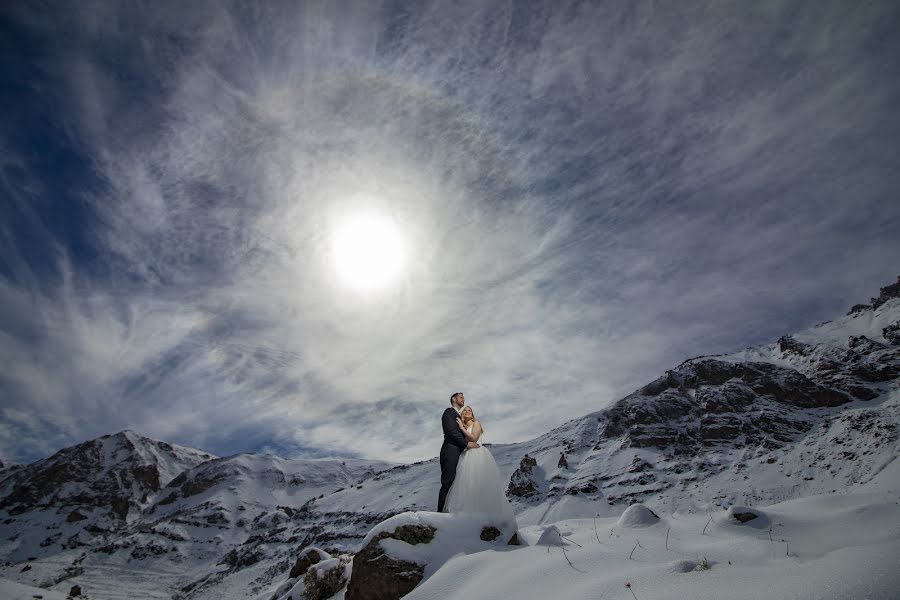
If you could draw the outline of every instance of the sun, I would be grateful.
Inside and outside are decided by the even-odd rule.
[[[400,231],[392,219],[375,213],[357,215],[348,219],[338,226],[332,235],[332,254],[337,275],[342,283],[359,291],[366,292],[381,290],[397,280],[406,266],[406,244]]]

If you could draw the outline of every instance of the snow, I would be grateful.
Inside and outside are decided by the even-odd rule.
[[[594,520],[578,519],[560,522],[554,528],[570,529],[572,542],[563,553],[561,548],[535,546],[487,550],[474,554],[460,554],[452,557],[405,598],[412,600],[515,597],[521,600],[541,600],[558,596],[563,589],[567,598],[631,598],[625,586],[628,582],[639,600],[682,598],[707,600],[774,598],[810,599],[814,598],[888,600],[897,598],[900,588],[900,504],[897,495],[849,494],[808,497],[767,507],[765,512],[774,522],[772,541],[767,530],[733,525],[724,510],[713,513],[713,523],[702,533],[709,517],[703,514],[666,516],[670,537],[664,527],[614,533],[620,520],[610,517]],[[531,528],[522,537],[534,536],[536,528]]]
[[[770,527],[770,520],[763,511],[744,506],[732,505],[726,511],[725,518],[729,523],[758,528]]]
[[[4,600],[32,600],[36,598],[41,598],[44,600],[66,600],[67,596],[65,592],[52,591],[15,582],[4,578],[0,578],[0,597]]]
[[[660,523],[660,519],[658,515],[642,504],[637,503],[628,507],[619,518],[617,522],[617,527],[622,528],[640,528],[649,527]]]
[[[857,336],[864,336],[882,343],[886,342],[882,332],[884,328],[900,319],[900,298],[895,298],[886,302],[874,310],[869,309],[860,311],[795,333],[793,337],[799,341],[811,344],[827,344],[845,347],[848,337],[852,335]]]
[[[490,516],[477,514],[454,514],[430,512],[406,512],[394,516],[375,526],[363,540],[359,547],[361,549],[380,533],[393,531],[399,527],[406,525],[433,527],[435,531],[433,541],[412,545],[396,539],[382,539],[379,543],[382,549],[391,556],[400,560],[425,565],[425,578],[429,577],[455,556],[462,554],[480,553],[489,548],[497,548],[502,552],[515,547],[505,545],[513,532],[504,531],[499,538],[490,542],[481,540],[480,535],[484,527],[497,525]]]

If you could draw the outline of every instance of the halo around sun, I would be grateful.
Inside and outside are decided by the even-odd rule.
[[[392,219],[372,213],[350,217],[337,227],[332,236],[332,252],[335,269],[339,280],[346,285],[359,291],[366,292],[381,290],[399,279],[406,265],[406,244],[400,231]]]

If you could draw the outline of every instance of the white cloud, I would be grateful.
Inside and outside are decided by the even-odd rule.
[[[45,62],[39,80],[61,109],[55,117],[100,184],[71,192],[83,202],[95,257],[80,256],[20,197],[15,206],[54,259],[56,278],[34,269],[16,232],[3,228],[10,275],[0,281],[3,408],[0,437],[0,455],[34,457],[47,451],[47,440],[73,442],[123,427],[219,453],[266,448],[408,460],[434,456],[440,444],[438,416],[452,391],[465,390],[495,443],[523,439],[610,403],[685,358],[764,340],[834,314],[891,279],[900,244],[890,227],[900,216],[889,199],[899,172],[884,153],[896,146],[897,120],[887,121],[898,84],[879,75],[885,58],[866,54],[878,33],[877,6],[845,15],[838,3],[813,15],[769,14],[754,6],[588,7],[435,4],[393,11],[388,6],[303,3],[303,7],[191,5],[188,12],[98,4],[62,16],[19,8],[18,21],[41,37],[64,40]],[[383,294],[361,296],[337,284],[331,265],[329,234],[344,218],[362,209],[383,211],[402,227],[413,251],[403,281]],[[29,164],[4,134],[4,164]],[[835,19],[851,19],[859,32],[829,35]]]

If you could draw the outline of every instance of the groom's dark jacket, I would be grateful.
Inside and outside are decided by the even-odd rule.
[[[453,407],[449,407],[444,412],[442,416],[442,426],[444,437],[443,446],[450,445],[457,447],[462,452],[468,447],[468,441],[459,427],[457,423],[459,415]]]

